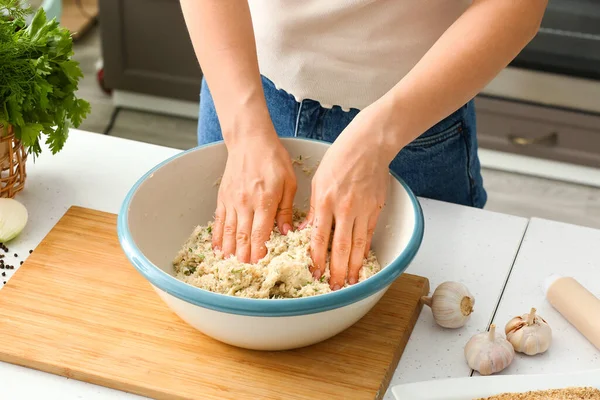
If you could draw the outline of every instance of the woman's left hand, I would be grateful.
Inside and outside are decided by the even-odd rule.
[[[325,270],[328,247],[333,225],[335,226],[331,251],[330,268],[331,275],[330,284],[332,290],[341,289],[347,280],[349,284],[356,284],[363,261],[369,252],[372,238],[380,212],[384,206],[389,178],[389,163],[394,156],[386,142],[385,133],[374,114],[366,109],[359,113],[327,151],[314,176],[312,182],[310,211],[304,224],[312,225],[312,231],[310,247],[314,266],[312,271],[315,278],[319,279]]]

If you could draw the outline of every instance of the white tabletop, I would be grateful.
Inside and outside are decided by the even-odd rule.
[[[471,371],[464,359],[464,346],[471,336],[486,329],[495,310],[527,225],[527,219],[428,200],[420,199],[425,215],[425,234],[422,246],[407,272],[427,277],[430,281],[431,291],[443,281],[458,281],[465,284],[475,298],[474,312],[466,326],[459,329],[444,329],[435,324],[429,307],[424,307],[407,345],[391,384],[392,385],[432,379],[469,376]]]
[[[557,373],[594,369],[600,367],[600,352],[557,312],[545,298],[543,291],[543,282],[549,275],[558,274],[573,277],[594,294],[600,297],[600,230],[540,219],[532,218],[496,315],[494,321],[502,329],[512,317],[529,312],[531,307],[536,307],[539,313],[549,324],[553,332],[553,342],[546,353],[533,357],[517,354],[510,366],[501,373],[505,374],[524,374]]]
[[[29,214],[29,220],[25,229],[18,238],[8,244],[11,261],[25,260],[29,250],[34,249],[72,204],[108,212],[117,213],[126,194],[133,184],[148,170],[165,159],[180,152],[176,150],[87,132],[71,130],[69,139],[61,152],[52,156],[47,149],[34,161],[28,159],[26,188],[15,197],[26,206]],[[89,399],[133,399],[142,398],[118,391],[0,362],[0,384],[1,398],[12,399],[50,399],[54,400]],[[18,269],[18,261],[13,271],[7,271],[8,278]],[[17,253],[19,258],[13,258],[12,253]]]
[[[435,326],[429,308],[423,310],[392,381],[392,385],[435,378],[467,376],[471,373],[465,363],[462,350],[470,335],[486,329],[496,307],[527,225],[526,219],[428,200],[420,199],[426,219],[425,236],[422,247],[407,272],[425,276],[430,279],[432,290],[443,281],[452,280],[464,282],[476,298],[475,311],[468,325],[458,330],[445,330]],[[28,162],[28,177],[26,189],[16,197],[25,204],[30,214],[30,220],[24,232],[9,245],[11,252],[20,254],[16,261],[24,260],[28,254],[43,238],[72,204],[108,212],[117,213],[124,196],[137,179],[153,166],[178,152],[177,150],[101,135],[72,130],[63,152],[53,156],[47,151],[34,163]],[[28,398],[62,399],[140,398],[126,393],[0,362],[0,388],[3,397],[14,399]],[[393,399],[389,390],[386,398]]]

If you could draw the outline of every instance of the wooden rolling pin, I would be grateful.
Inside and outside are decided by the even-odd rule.
[[[554,308],[564,317],[585,337],[597,348],[600,350],[600,300],[573,278],[556,275],[552,275],[545,280],[545,294],[547,299]]]

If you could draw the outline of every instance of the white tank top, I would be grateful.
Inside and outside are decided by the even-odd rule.
[[[381,97],[403,78],[444,32],[470,5],[471,0],[249,0],[256,40],[260,71],[278,87],[293,95],[297,101],[308,99],[319,101],[324,108],[337,105],[345,109],[353,108],[362,109]]]

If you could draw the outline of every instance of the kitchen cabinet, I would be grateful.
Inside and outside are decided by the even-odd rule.
[[[175,0],[99,0],[99,17],[101,24],[101,34],[105,85],[111,89],[180,100],[198,102],[202,75],[185,24],[179,1]]]
[[[593,167],[600,167],[600,115],[519,102],[483,96],[478,96],[475,101],[477,112],[477,128],[480,147],[488,149]]]

